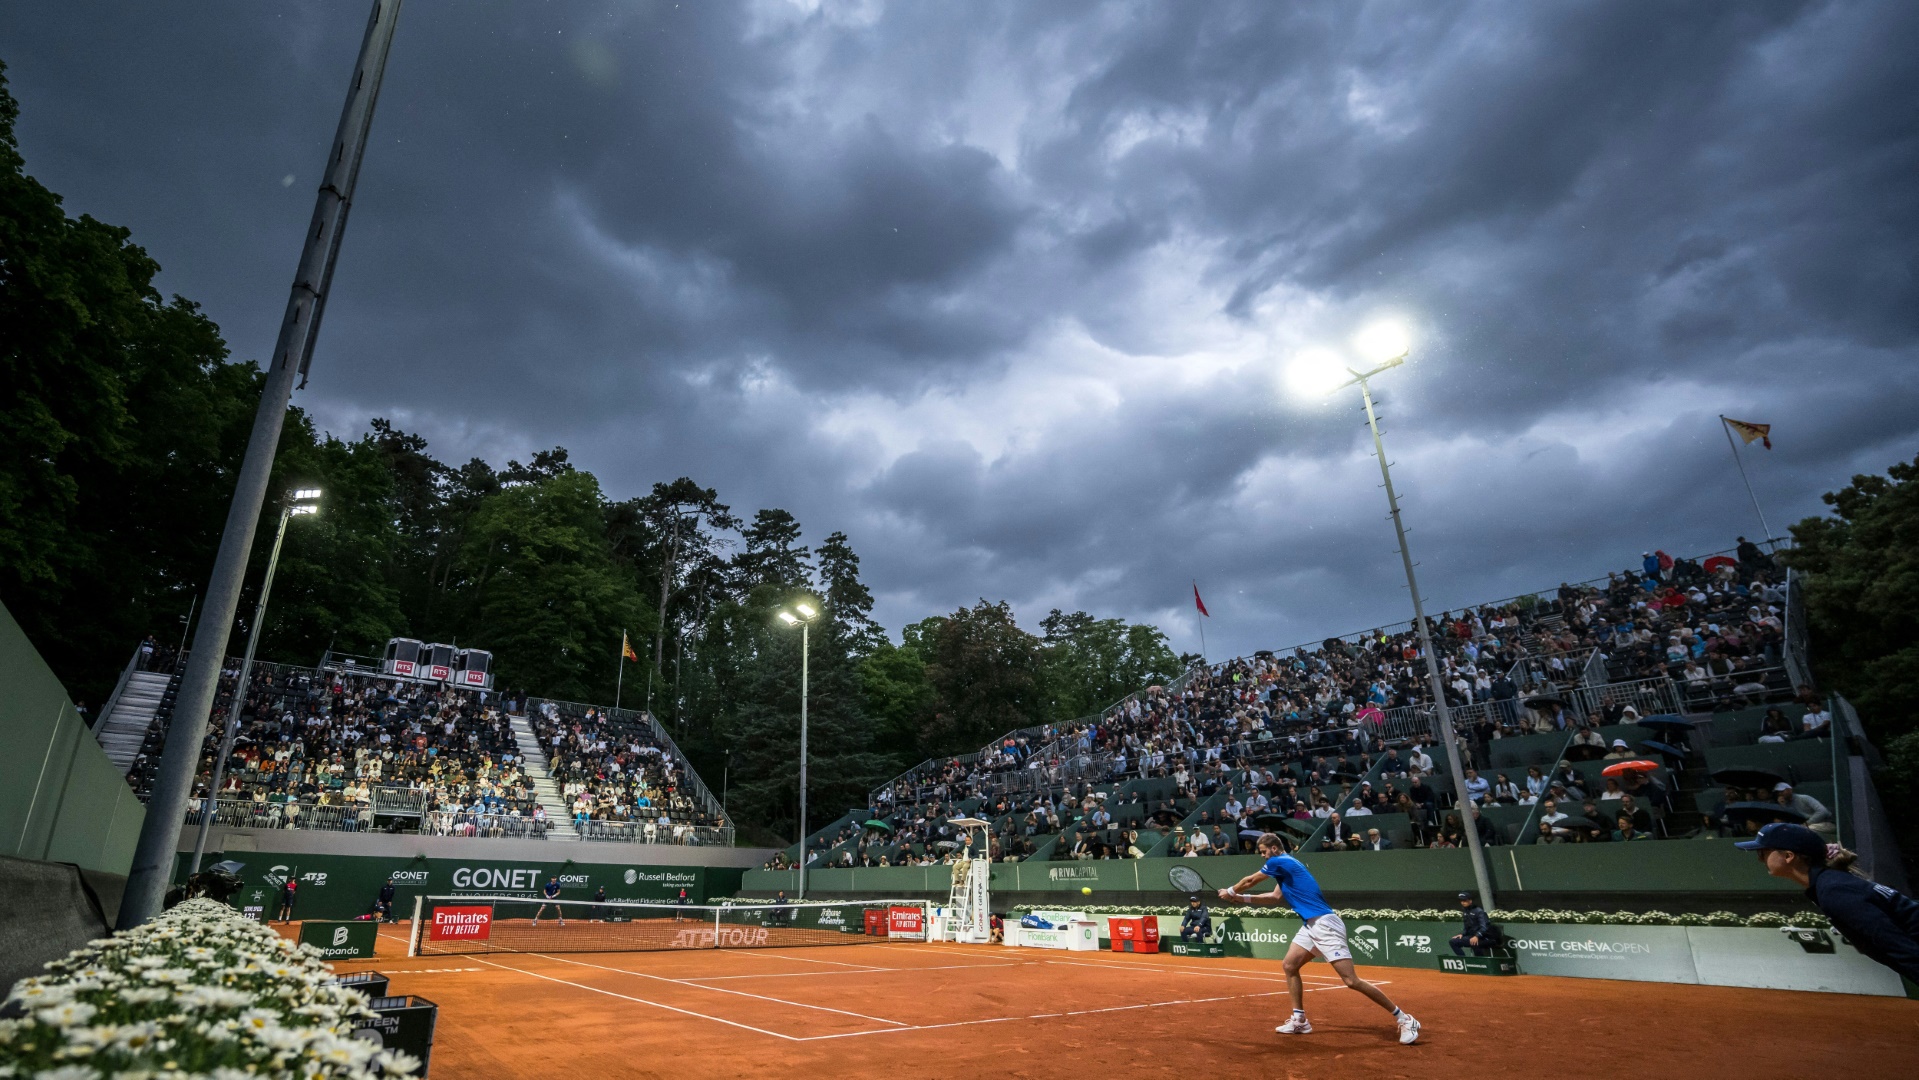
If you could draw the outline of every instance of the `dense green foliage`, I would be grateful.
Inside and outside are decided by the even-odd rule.
[[[477,458],[456,466],[433,458],[426,439],[379,419],[350,440],[320,432],[297,407],[286,422],[272,491],[314,485],[325,492],[320,514],[291,520],[258,655],[265,659],[312,665],[327,651],[376,656],[392,635],[492,649],[501,688],[595,703],[647,704],[663,717],[709,783],[725,784],[737,820],[789,836],[797,820],[801,634],[774,614],[808,597],[822,612],[808,631],[810,785],[816,824],[862,801],[870,789],[926,756],[971,751],[1009,729],[1089,715],[1179,667],[1156,628],[1053,611],[1037,636],[1018,627],[1007,604],[985,602],[908,626],[896,645],[871,617],[873,603],[848,536],[834,531],[812,549],[792,513],[772,507],[738,518],[713,490],[682,477],[635,498],[614,501],[558,447],[497,468]],[[77,698],[99,703],[137,641],[151,633],[172,645],[209,572],[262,383],[254,364],[230,361],[217,327],[186,299],[164,300],[152,284],[159,268],[123,229],[65,213],[58,198],[26,174],[12,131],[17,110],[0,77],[0,416],[0,596]],[[273,500],[262,523],[231,651],[240,651],[280,506]],[[642,660],[619,666],[623,631]]]
[[[1865,732],[1882,750],[1888,766],[1876,778],[1889,805],[1910,805],[1919,798],[1919,460],[1892,465],[1885,476],[1859,475],[1843,490],[1823,496],[1834,515],[1807,518],[1791,527],[1796,545],[1786,556],[1793,569],[1806,574],[1805,601],[1814,643],[1811,654],[1815,675],[1824,688],[1842,693],[1857,707]],[[1907,820],[1901,842],[1910,857],[1919,858],[1919,830]]]

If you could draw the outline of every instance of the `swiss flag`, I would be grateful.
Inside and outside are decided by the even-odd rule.
[[[1196,607],[1201,615],[1210,618],[1210,613],[1203,602],[1195,582],[1193,588],[1194,596]]]

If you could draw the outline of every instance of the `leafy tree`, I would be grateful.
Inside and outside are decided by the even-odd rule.
[[[756,513],[752,523],[743,530],[745,550],[735,558],[735,569],[742,587],[749,590],[760,585],[772,585],[790,587],[810,587],[812,579],[807,563],[809,549],[799,544],[801,533],[799,522],[789,512],[779,509],[763,509]]]
[[[837,634],[850,656],[865,656],[886,640],[884,630],[870,617],[874,601],[870,591],[861,580],[859,574],[860,561],[845,533],[837,531],[828,536],[818,552],[819,576],[824,595],[825,606]]]
[[[1152,683],[1168,681],[1178,673],[1178,662],[1161,631],[1148,625],[1129,625],[1121,619],[1097,620],[1083,611],[1065,615],[1055,608],[1042,623],[1044,683],[1050,707],[1048,718],[1059,723],[1091,715]]]
[[[475,516],[464,556],[465,576],[474,583],[476,613],[471,640],[495,651],[499,676],[506,683],[542,688],[547,695],[589,701],[611,701],[616,676],[620,627],[650,627],[653,614],[630,580],[612,562],[603,529],[602,496],[594,476],[566,469],[542,479],[508,485],[484,501]]]
[[[1919,728],[1919,482],[1919,460],[1894,464],[1885,476],[1859,475],[1843,490],[1823,496],[1834,515],[1810,517],[1792,526],[1795,547],[1784,556],[1792,567],[1806,575],[1804,594],[1812,637],[1811,658],[1820,683],[1845,694],[1858,708],[1869,731],[1881,743]]]
[[[1047,713],[1041,686],[1040,640],[1018,627],[1007,602],[990,603],[983,599],[973,607],[960,609],[939,623],[926,654],[926,676],[938,698],[934,713],[922,731],[922,741],[929,755],[975,751],[988,740],[1012,729],[1041,723]]]
[[[1834,515],[1809,517],[1792,526],[1795,547],[1784,555],[1790,566],[1806,575],[1803,584],[1814,674],[1825,688],[1843,693],[1857,707],[1866,735],[1882,748],[1887,767],[1876,772],[1875,779],[1888,806],[1919,803],[1919,481],[1919,457],[1912,462],[1892,464],[1885,476],[1857,475],[1846,488],[1822,497]],[[1900,843],[1909,860],[1919,859],[1919,824],[1909,815],[1894,815]]]

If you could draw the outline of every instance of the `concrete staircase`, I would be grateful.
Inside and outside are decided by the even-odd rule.
[[[548,760],[538,738],[526,716],[507,713],[509,724],[523,760],[523,773],[530,782],[538,802],[543,806],[548,820],[547,839],[576,842],[581,838],[573,822],[570,807],[562,797],[558,787],[551,775]]]
[[[163,700],[173,676],[142,671],[129,672],[126,684],[112,703],[110,711],[102,718],[94,734],[109,759],[123,775],[130,768],[140,753],[148,731]]]

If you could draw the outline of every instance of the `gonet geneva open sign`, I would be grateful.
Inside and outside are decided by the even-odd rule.
[[[435,907],[428,935],[428,940],[485,940],[489,938],[492,910],[491,906],[455,906]]]

